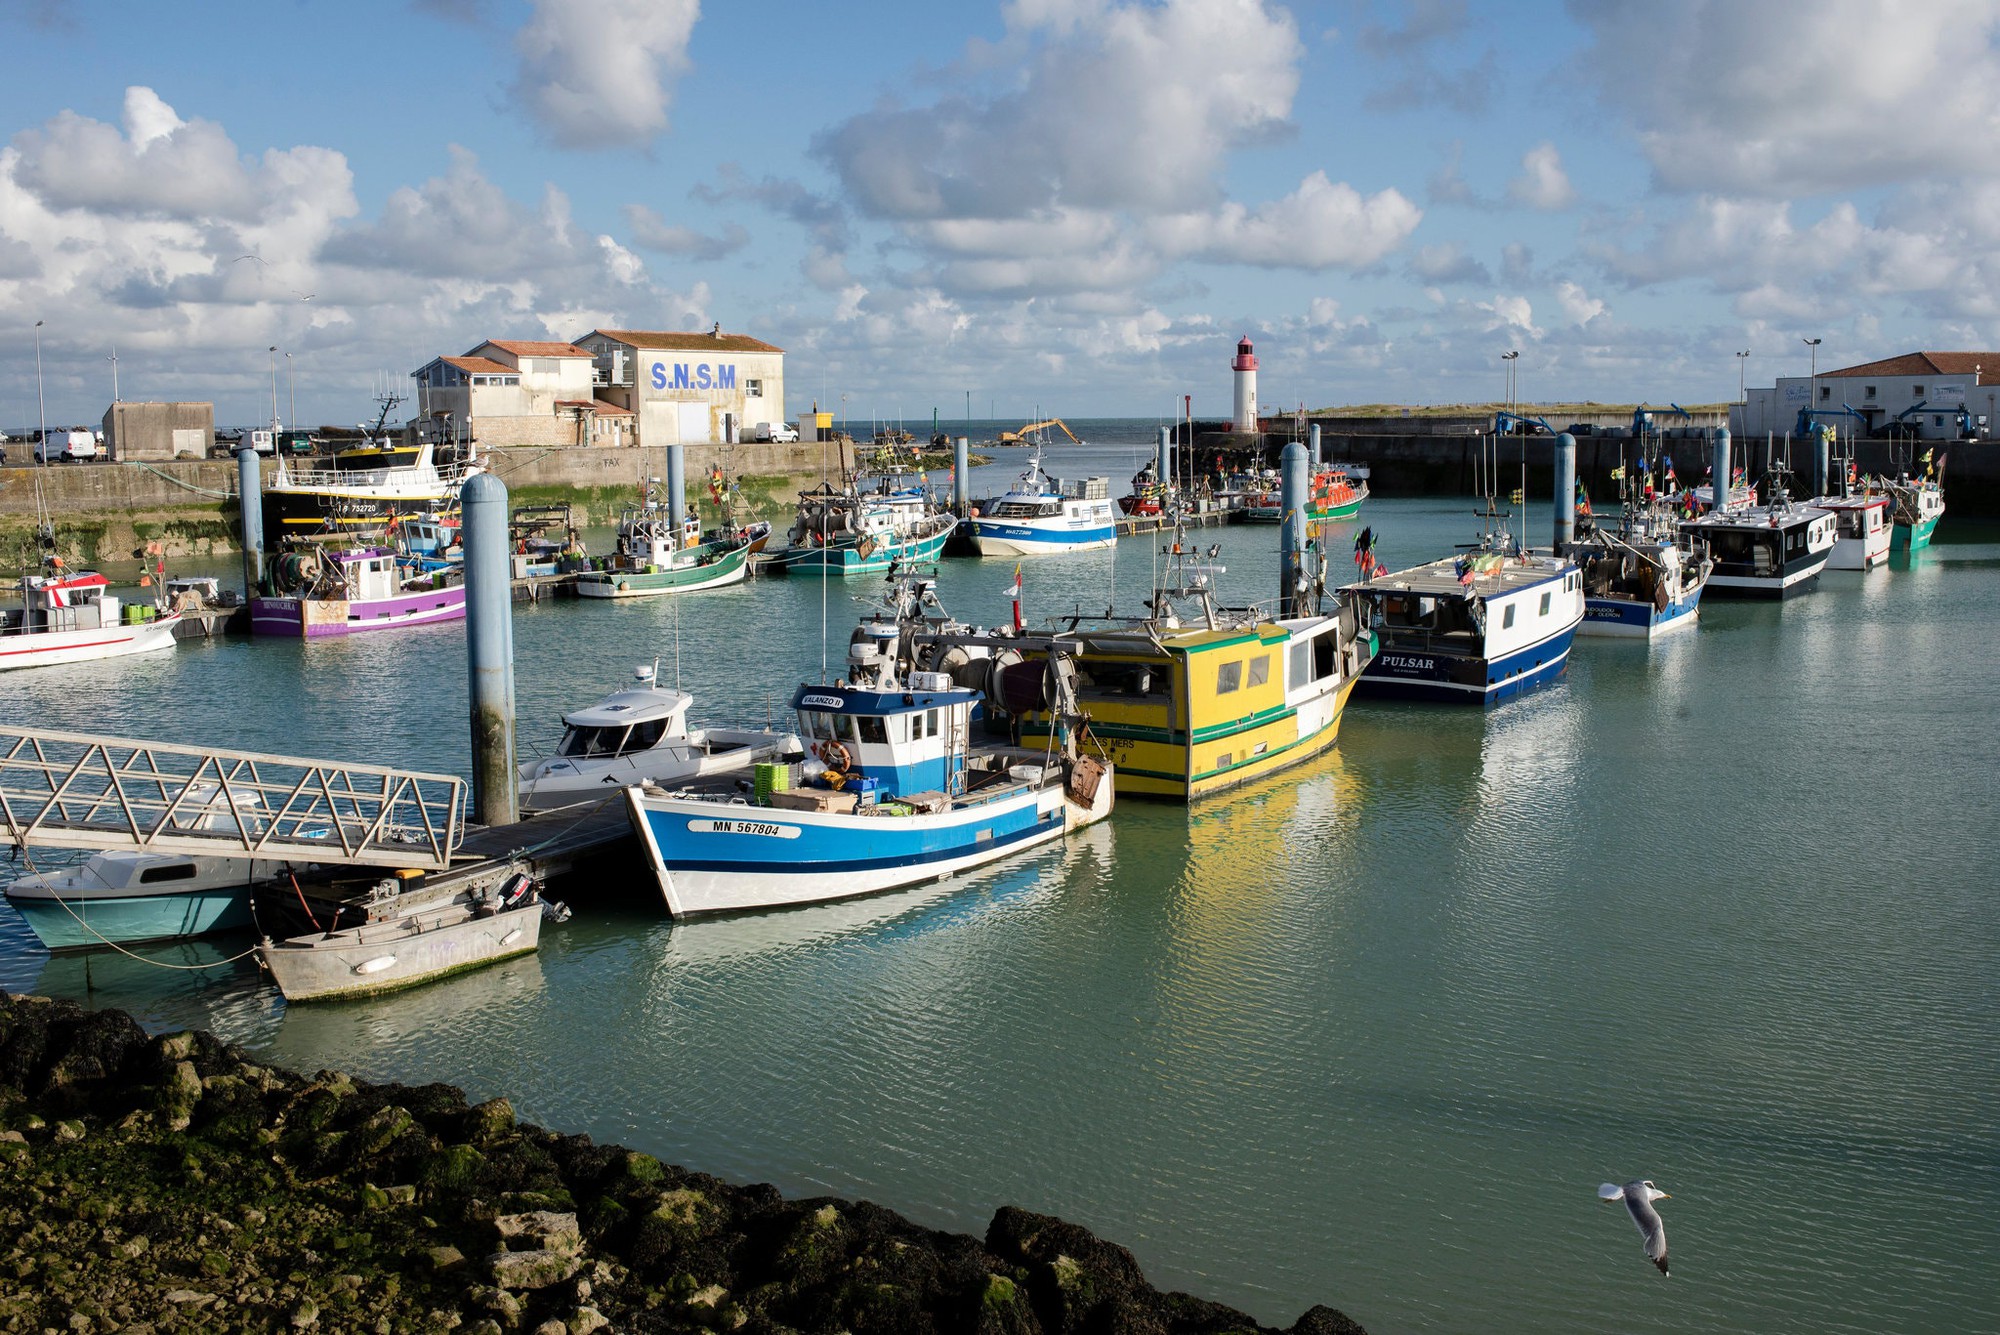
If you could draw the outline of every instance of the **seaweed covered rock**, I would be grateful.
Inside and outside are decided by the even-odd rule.
[[[988,1335],[1213,1335],[1261,1330],[1248,1316],[1198,1298],[1154,1291],[1129,1252],[1071,1223],[1009,1207],[997,1212],[984,1240],[925,1229],[880,1206],[824,1198],[789,1201],[767,1184],[736,1186],[635,1152],[519,1122],[504,1098],[471,1107],[453,1086],[372,1086],[328,1070],[309,1077],[259,1065],[243,1050],[202,1032],[150,1037],[127,1016],[68,1003],[0,996],[0,1330],[221,1329],[400,1331],[854,1332],[914,1335],[964,1331]],[[1337,1311],[1313,1307],[1291,1335],[1360,1335],[1360,1327]]]

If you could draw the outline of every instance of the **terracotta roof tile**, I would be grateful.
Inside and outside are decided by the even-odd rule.
[[[469,374],[518,374],[515,368],[481,357],[464,356],[462,357],[440,357],[438,360]]]
[[[1989,383],[1984,374],[1984,367],[1994,367],[1995,377],[2000,377],[2000,352],[1961,351],[1957,352],[1930,351],[1906,353],[1895,357],[1821,373],[1821,377],[1889,377],[1978,374],[1977,384]]]
[[[783,349],[759,340],[738,334],[717,334],[703,331],[687,332],[596,329],[592,333],[638,348],[666,351],[701,351],[710,350],[758,353],[782,353]]]
[[[592,357],[591,353],[568,342],[544,341],[488,340],[479,345],[498,348],[517,356],[546,357]]]

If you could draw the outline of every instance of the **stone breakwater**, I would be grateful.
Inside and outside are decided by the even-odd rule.
[[[328,1070],[309,1078],[255,1063],[245,1051],[200,1031],[150,1037],[130,1016],[45,999],[0,996],[0,1331],[469,1331],[573,1335],[591,1331],[946,1332],[1202,1335],[1266,1330],[1239,1311],[1149,1287],[1130,1253],[1072,1224],[1007,1206],[996,1214],[983,1240],[927,1230],[870,1203],[785,1199],[770,1185],[733,1186],[629,1150],[520,1123],[504,1098],[473,1106],[452,1086],[370,1085]],[[1361,1335],[1342,1313],[1314,1306],[1290,1328],[1294,1335]]]

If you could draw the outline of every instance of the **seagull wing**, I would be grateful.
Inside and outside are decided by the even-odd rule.
[[[1624,1188],[1618,1184],[1606,1182],[1599,1187],[1599,1195],[1601,1200],[1607,1203],[1624,1199]]]
[[[1630,1214],[1642,1237],[1642,1247],[1649,1258],[1664,1276],[1668,1273],[1667,1244],[1663,1219],[1651,1203],[1639,1195],[1627,1194],[1625,1200]]]

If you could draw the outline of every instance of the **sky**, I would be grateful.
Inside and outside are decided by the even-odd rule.
[[[432,357],[464,353],[486,338],[569,339],[595,328],[727,329],[785,348],[789,414],[820,404],[851,419],[1087,417],[1227,414],[1236,339],[1255,340],[1264,409],[1502,399],[1509,350],[1521,401],[1721,402],[1756,384],[1915,350],[2000,348],[2000,6],[1986,0],[880,0],[854,4],[680,0],[269,0],[187,6],[0,0],[0,402],[0,425],[97,421],[117,388],[123,399],[212,399],[223,425],[282,421],[352,424]]]

